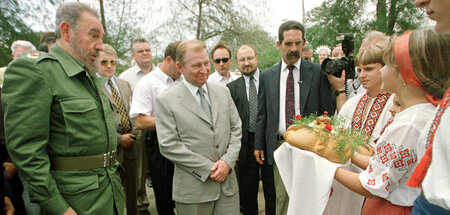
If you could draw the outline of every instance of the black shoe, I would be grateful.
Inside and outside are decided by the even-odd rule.
[[[139,210],[139,215],[150,215],[150,212],[147,210],[141,210],[140,212]]]

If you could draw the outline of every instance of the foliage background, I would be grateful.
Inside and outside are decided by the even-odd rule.
[[[277,37],[267,30],[267,24],[272,20],[264,13],[268,8],[268,0],[167,0],[162,3],[156,0],[80,0],[99,10],[101,19],[105,29],[104,42],[112,45],[118,53],[119,62],[117,74],[123,71],[131,65],[131,41],[138,36],[148,39],[152,47],[153,57],[155,65],[162,61],[164,50],[168,43],[177,40],[183,40],[195,38],[204,40],[208,47],[212,48],[217,42],[223,41],[230,47],[233,53],[233,61],[235,52],[239,46],[246,43],[254,46],[258,53],[260,69],[265,69],[275,64],[281,60],[281,55],[276,46]],[[368,30],[379,30],[390,35],[417,28],[421,26],[430,24],[423,11],[414,8],[413,1],[407,0],[325,0],[321,5],[307,12],[304,23],[307,28],[306,39],[315,47],[326,44],[331,47],[338,43],[335,38],[336,33],[353,33],[355,37],[355,43],[356,53],[363,37]],[[30,41],[38,48],[40,34],[45,31],[54,31],[54,18],[58,5],[71,0],[37,0],[33,1],[19,0],[1,0],[0,5],[0,66],[5,66],[12,60],[9,47],[14,40],[22,39]],[[298,4],[304,4],[304,0],[298,0]],[[237,69],[234,61],[231,69]]]

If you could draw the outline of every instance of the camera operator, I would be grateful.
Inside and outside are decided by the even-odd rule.
[[[336,98],[336,109],[338,113],[340,109],[346,101],[356,95],[367,92],[361,85],[358,74],[362,69],[356,65],[358,71],[355,75],[354,79],[346,79],[346,71],[342,69],[342,74],[340,78],[332,74],[327,74],[328,79],[333,89],[334,94]],[[360,51],[366,47],[377,44],[385,45],[389,42],[389,38],[383,33],[378,31],[368,31],[365,35],[363,41],[360,47]],[[342,48],[342,44],[340,43],[333,48],[330,59],[339,59],[345,56]],[[347,87],[344,85],[347,84]]]

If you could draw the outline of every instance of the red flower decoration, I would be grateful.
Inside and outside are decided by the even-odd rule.
[[[332,128],[331,124],[326,124],[325,127],[325,129],[329,131],[330,133],[332,129]]]
[[[296,120],[301,120],[302,118],[302,116],[300,115],[296,115]]]

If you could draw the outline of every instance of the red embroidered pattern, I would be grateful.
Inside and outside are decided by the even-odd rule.
[[[383,182],[387,181],[388,179],[389,181],[389,175],[388,177],[387,173],[384,173],[382,176]]]
[[[355,130],[359,130],[363,131],[366,135],[371,136],[375,126],[386,104],[390,97],[390,93],[379,93],[371,108],[370,109],[365,122],[362,126],[364,110],[368,102],[369,97],[367,92],[360,100],[357,106],[353,116],[352,123],[352,128]]]
[[[390,183],[388,182],[385,188],[386,191],[389,191]]]
[[[427,146],[430,145],[432,145],[434,140],[434,136],[438,127],[441,118],[443,114],[448,107],[450,100],[450,88],[449,88],[444,96],[443,100],[442,98],[442,102],[438,107],[438,109],[434,120],[429,131],[427,138]]]
[[[379,162],[383,164],[387,167],[391,165],[393,165],[393,167],[398,169],[402,171],[406,171],[409,167],[417,162],[417,156],[415,152],[408,149],[403,149],[403,145],[398,148],[396,148],[393,144],[386,142],[382,142],[376,147],[376,151],[377,155],[375,158]]]

